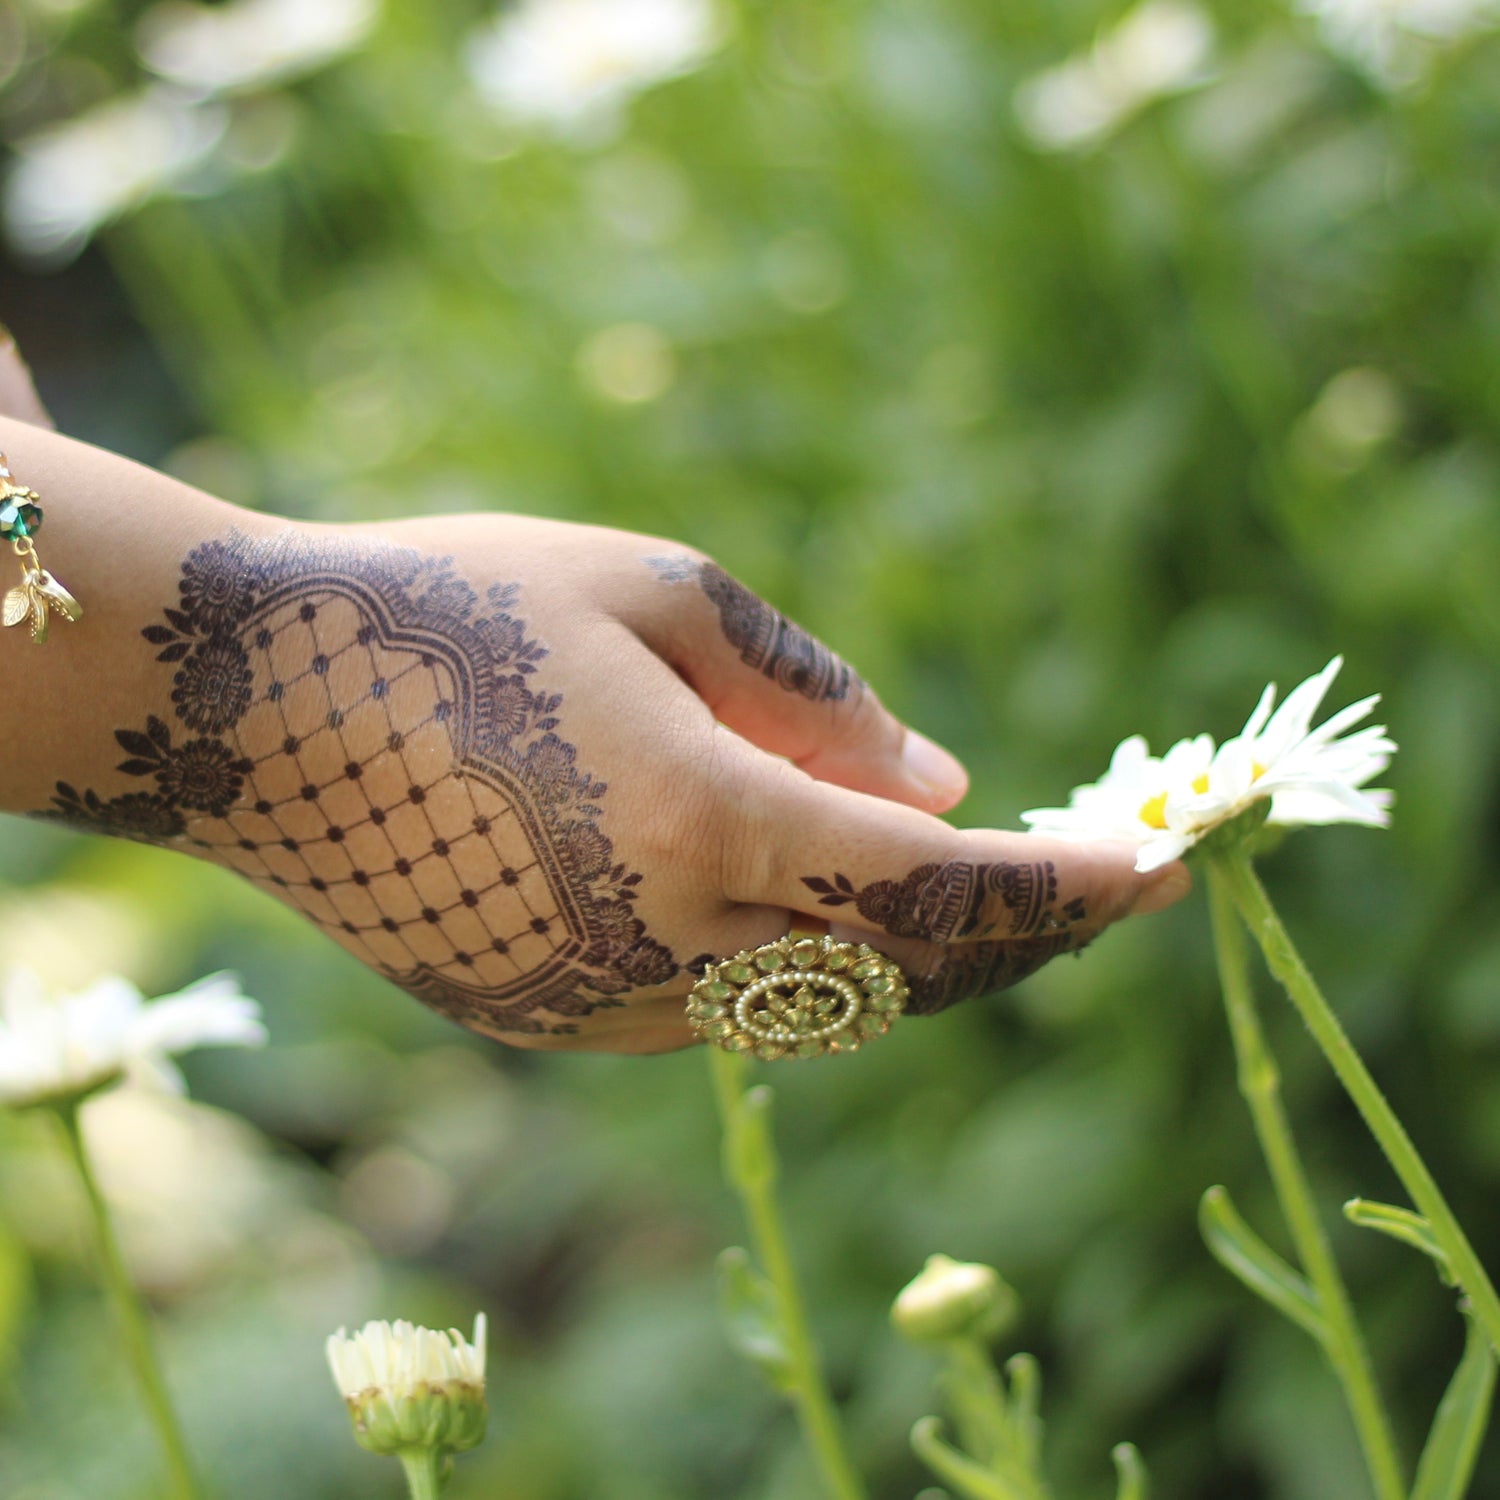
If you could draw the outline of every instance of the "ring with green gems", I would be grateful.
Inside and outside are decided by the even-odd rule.
[[[910,989],[900,965],[867,944],[843,942],[832,937],[795,931],[788,936],[709,964],[687,999],[687,1019],[697,1036],[727,1051],[749,1053],[765,1060],[815,1057],[856,1050],[865,1042],[886,1033],[907,1002]]]

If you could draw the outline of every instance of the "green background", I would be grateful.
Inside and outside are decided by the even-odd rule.
[[[232,149],[108,226],[70,264],[4,263],[0,300],[62,428],[269,511],[334,520],[466,509],[512,510],[664,534],[703,548],[850,658],[898,713],[956,750],[974,772],[964,823],[1004,826],[1100,772],[1119,737],[1233,732],[1268,679],[1288,687],[1343,651],[1338,703],[1376,690],[1400,751],[1394,829],[1308,832],[1265,863],[1272,896],[1491,1265],[1500,1260],[1500,929],[1496,923],[1500,479],[1500,49],[1487,34],[1414,48],[1410,81],[1397,85],[1332,49],[1313,17],[1271,3],[1219,4],[1205,76],[1081,152],[1046,152],[1017,125],[1017,85],[1089,46],[1120,8],[1076,0],[741,0],[704,67],[638,93],[613,128],[523,129],[490,115],[463,73],[463,42],[489,6],[392,3],[362,47],[324,69],[229,99]],[[112,1115],[116,1190],[195,1443],[223,1500],[397,1495],[400,1475],[353,1447],[319,1345],[340,1322],[492,1320],[493,1438],[459,1466],[453,1500],[806,1500],[815,1493],[788,1418],[726,1346],[715,1318],[713,1257],[744,1234],[716,1168],[717,1134],[703,1058],[532,1057],[470,1039],[380,983],[250,887],[167,854],[5,824],[6,953],[62,969],[125,971],[154,993],[228,966],[267,1007],[270,1049],[189,1059],[196,1111]],[[1021,1292],[1027,1315],[1011,1341],[1044,1361],[1049,1463],[1064,1497],[1110,1494],[1109,1446],[1136,1440],[1163,1495],[1323,1500],[1367,1493],[1335,1386],[1310,1346],[1211,1262],[1193,1224],[1200,1191],[1222,1181],[1273,1244],[1284,1241],[1234,1081],[1199,895],[998,997],[914,1024],[856,1058],[774,1070],[790,1225],[834,1378],[876,1500],[923,1490],[904,1433],[931,1405],[932,1362],[888,1333],[884,1309],[931,1250],[995,1263]],[[61,1159],[33,1122],[0,1119],[0,1492],[10,1500],[143,1500],[158,1493],[154,1455],[107,1335]],[[1265,990],[1293,1114],[1411,1460],[1462,1343],[1461,1319],[1421,1258],[1338,1220],[1343,1198],[1400,1194],[1288,1010]],[[0,134],[10,143],[148,81],[131,39],[141,4],[0,4]],[[623,401],[599,386],[600,333],[624,325],[649,398]],[[1491,1450],[1474,1493],[1500,1485]]]

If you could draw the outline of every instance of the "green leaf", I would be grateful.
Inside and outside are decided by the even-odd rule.
[[[1149,1485],[1147,1471],[1138,1449],[1132,1443],[1122,1442],[1113,1449],[1111,1456],[1115,1465],[1118,1479],[1117,1500],[1149,1500]]]
[[[721,1313],[731,1347],[756,1366],[776,1390],[786,1393],[795,1386],[794,1364],[786,1343],[775,1288],[752,1265],[749,1254],[741,1247],[731,1247],[720,1254],[718,1262]]]
[[[1464,1355],[1438,1407],[1420,1460],[1412,1500],[1461,1500],[1469,1481],[1489,1417],[1496,1377],[1495,1355],[1483,1330],[1473,1320],[1469,1322]]]
[[[1038,1486],[1018,1479],[1005,1478],[986,1469],[942,1439],[940,1419],[930,1416],[919,1420],[912,1429],[911,1442],[914,1452],[944,1484],[966,1500],[1039,1500],[1041,1492]]]
[[[1038,1361],[1030,1354],[1020,1353],[1008,1360],[1004,1368],[1009,1380],[1009,1401],[1011,1424],[1019,1455],[1024,1463],[1034,1469],[1039,1465],[1042,1429],[1039,1412],[1041,1392],[1041,1373]]]
[[[1359,1226],[1376,1230],[1420,1250],[1436,1263],[1439,1275],[1447,1286],[1457,1285],[1452,1275],[1447,1254],[1438,1243],[1426,1218],[1410,1210],[1378,1202],[1356,1198],[1344,1204],[1343,1213],[1349,1221]]]
[[[1203,1237],[1212,1255],[1247,1287],[1308,1332],[1321,1344],[1327,1343],[1327,1329],[1315,1294],[1306,1280],[1252,1231],[1235,1209],[1225,1188],[1217,1185],[1207,1190],[1200,1201],[1199,1222]]]

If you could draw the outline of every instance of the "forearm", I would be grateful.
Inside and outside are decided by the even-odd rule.
[[[56,623],[46,646],[33,645],[23,624],[0,636],[5,686],[0,708],[6,751],[0,758],[0,809],[29,813],[51,808],[58,781],[88,787],[107,776],[121,757],[114,730],[141,722],[148,714],[170,719],[173,673],[159,666],[141,631],[178,601],[183,558],[197,545],[235,530],[266,538],[285,528],[285,521],[244,511],[127,460],[25,423],[0,417],[0,444],[17,481],[40,493],[45,521],[35,540],[44,565],[77,597],[85,612],[78,624]],[[19,566],[9,556],[0,556],[0,589],[20,582]]]
[[[634,912],[637,882],[599,826],[603,785],[562,730],[561,697],[533,675],[549,652],[515,610],[520,587],[427,549],[424,524],[344,528],[289,523],[241,511],[99,451],[10,424],[1,432],[16,476],[43,495],[49,509],[37,539],[46,566],[78,594],[87,614],[39,649],[18,630],[5,643],[24,675],[6,705],[16,753],[3,768],[3,807],[88,830],[167,846],[232,869],[304,915],[366,963],[455,1019],[513,1040],[565,1033],[626,990],[668,982],[679,968]],[[504,528],[500,556],[530,548],[551,569],[576,554],[583,531],[489,516],[445,522],[448,549],[478,552]],[[566,606],[552,620],[554,642],[577,628]]]

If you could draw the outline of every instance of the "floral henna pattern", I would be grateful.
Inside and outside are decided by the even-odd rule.
[[[145,732],[118,730],[115,738],[130,756],[116,768],[127,775],[154,776],[164,805],[225,818],[242,793],[245,778],[255,767],[249,758],[235,758],[232,751],[219,739],[197,738],[173,749],[170,728],[160,719],[150,715]]]
[[[184,845],[274,891],[376,969],[449,1017],[487,1034],[576,1032],[578,1019],[640,987],[661,985],[680,972],[672,953],[650,935],[634,908],[642,877],[622,864],[600,823],[607,786],[578,764],[577,750],[560,734],[562,698],[536,681],[545,652],[515,613],[520,591],[513,584],[475,593],[450,564],[403,549],[285,539],[261,543],[238,534],[197,547],[183,563],[179,603],[142,634],[174,671],[170,696],[181,729],[150,715],[143,728],[119,730],[120,774],[152,785],[109,797],[59,782],[53,808],[37,816],[145,842]]]
[[[89,789],[81,793],[67,783],[59,781],[54,799],[55,810],[32,814],[37,818],[54,820],[104,835],[119,837],[152,844],[166,843],[179,838],[186,832],[186,821],[177,807],[158,794],[135,792],[105,800]]]
[[[1084,920],[1088,912],[1081,896],[1057,908],[1055,866],[1049,861],[1031,864],[950,862],[919,865],[902,880],[877,881],[857,889],[845,875],[803,877],[803,883],[819,897],[819,905],[835,907],[852,903],[861,916],[895,936],[945,943],[1000,933],[1011,938],[1055,932]]]
[[[842,701],[863,690],[863,682],[834,652],[766,603],[716,564],[683,557],[646,559],[649,566],[666,582],[696,581],[719,612],[722,631],[743,662],[786,689],[813,701]]]

